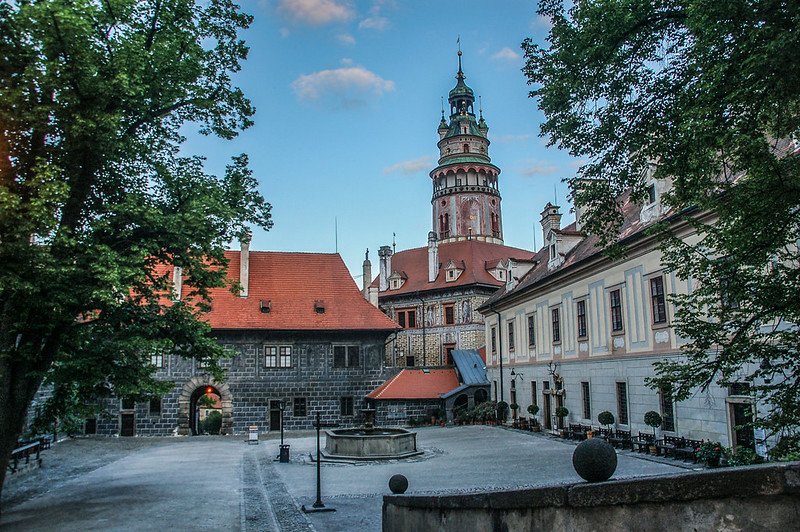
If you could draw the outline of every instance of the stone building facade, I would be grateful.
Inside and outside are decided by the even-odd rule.
[[[499,168],[492,163],[489,154],[488,126],[481,112],[476,117],[474,92],[465,82],[460,51],[456,85],[449,93],[449,120],[443,114],[438,128],[440,156],[437,167],[431,171],[432,191],[432,230],[428,235],[428,246],[396,252],[387,245],[379,249],[379,275],[369,284],[371,265],[367,256],[364,265],[364,295],[404,329],[391,337],[387,349],[387,364],[400,367],[452,365],[449,353],[456,349],[477,349],[484,345],[483,317],[474,310],[501,286],[530,269],[533,252],[503,245]]]
[[[151,357],[158,378],[175,383],[175,387],[163,397],[144,402],[115,399],[106,403],[106,414],[89,423],[97,434],[146,435],[194,434],[198,431],[198,399],[207,393],[217,397],[221,408],[223,433],[244,433],[253,424],[262,432],[280,429],[282,405],[284,429],[311,429],[315,412],[319,411],[323,420],[346,426],[360,424],[366,396],[386,379],[385,358],[386,339],[397,327],[391,320],[365,301],[339,256],[331,254],[251,252],[244,245],[242,252],[227,252],[230,272],[239,272],[246,292],[237,296],[224,289],[214,291],[209,321],[217,341],[237,354],[219,363],[226,372],[224,382],[218,382],[203,369],[201,361],[172,355]]]

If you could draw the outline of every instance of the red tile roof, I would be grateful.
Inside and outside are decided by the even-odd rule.
[[[212,290],[211,311],[205,316],[213,329],[304,330],[397,330],[399,326],[379,310],[364,299],[339,254],[284,252],[267,252],[251,251],[249,259],[249,284],[248,297],[240,297],[224,287]],[[228,262],[228,278],[239,282],[240,251],[225,251]],[[260,300],[270,300],[270,313],[261,313]],[[319,302],[324,303],[324,313],[317,313],[314,305]]]
[[[469,240],[440,244],[438,248],[438,256],[441,267],[434,282],[428,282],[428,247],[415,248],[398,252],[392,256],[391,271],[404,272],[408,278],[401,288],[394,290],[388,290],[378,293],[381,297],[412,293],[419,291],[454,287],[475,284],[481,284],[493,286],[500,286],[506,283],[494,278],[487,270],[487,264],[497,264],[498,260],[511,258],[521,260],[529,260],[535,255],[532,251],[476,240]],[[444,268],[451,260],[464,270],[456,280],[449,282],[445,281],[446,273]],[[379,287],[379,280],[376,276],[372,283],[373,287]]]
[[[454,368],[446,368],[444,369],[404,369],[367,395],[368,398],[382,400],[395,399],[439,399],[441,395],[446,393],[456,388],[460,385],[456,372]]]

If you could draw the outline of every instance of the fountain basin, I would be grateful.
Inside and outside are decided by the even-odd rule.
[[[416,432],[398,428],[377,428],[362,428],[336,429],[326,431],[326,443],[323,455],[327,458],[355,460],[380,460],[404,458],[421,454],[416,445]]]

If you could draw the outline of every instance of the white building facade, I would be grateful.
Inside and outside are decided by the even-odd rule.
[[[535,403],[541,408],[537,417],[545,429],[557,429],[560,421],[553,416],[557,406],[565,406],[570,413],[563,423],[599,424],[596,416],[604,410],[614,414],[617,429],[653,432],[644,422],[644,414],[651,410],[659,412],[665,421],[659,433],[721,442],[725,446],[761,446],[752,429],[735,428],[752,420],[756,408],[745,383],[724,388],[714,384],[685,401],[674,403],[668,390],[653,390],[644,380],[655,375],[653,362],[679,357],[682,339],[677,337],[673,328],[674,311],[667,294],[692,291],[692,282],[680,279],[664,269],[655,238],[644,231],[660,216],[659,192],[654,190],[645,206],[636,205],[624,198],[622,240],[628,250],[625,259],[612,261],[596,247],[596,238],[581,232],[579,221],[561,229],[559,207],[548,204],[541,215],[546,245],[536,254],[537,265],[515,285],[509,284],[478,309],[484,315],[488,374],[492,387],[492,398],[520,405],[519,414],[527,417],[527,407]],[[694,235],[686,225],[681,237],[691,240]]]

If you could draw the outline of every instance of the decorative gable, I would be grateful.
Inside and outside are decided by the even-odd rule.
[[[403,272],[396,272],[392,272],[392,275],[388,278],[389,290],[396,290],[401,288],[407,279],[407,275]]]
[[[452,282],[456,281],[465,270],[465,266],[462,260],[458,263],[451,259],[444,268],[445,272],[445,282]]]
[[[497,280],[502,282],[506,282],[509,276],[508,271],[510,268],[510,261],[501,259],[500,260],[487,262],[486,268],[488,273],[489,273]]]

